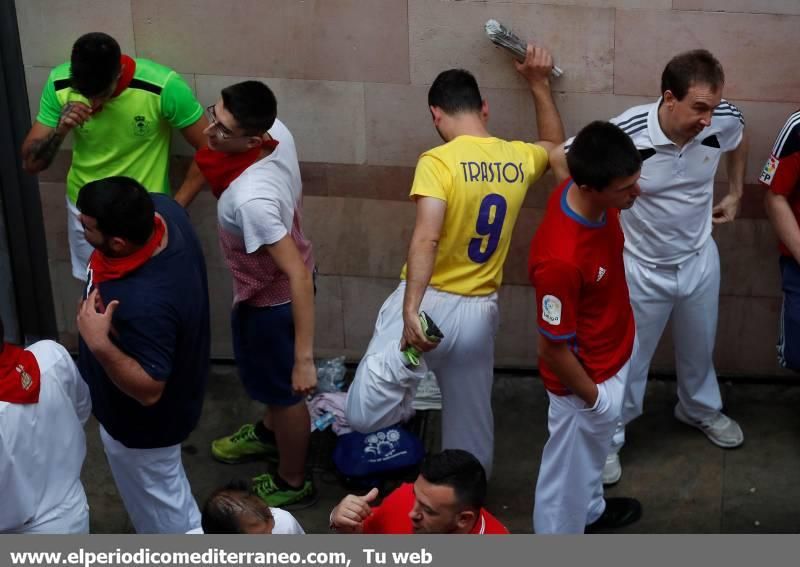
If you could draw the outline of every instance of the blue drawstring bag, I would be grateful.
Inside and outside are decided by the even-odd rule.
[[[339,436],[333,455],[333,461],[347,484],[360,487],[369,487],[380,486],[386,479],[403,478],[416,469],[424,456],[425,451],[419,438],[398,425],[394,425],[368,434],[353,432]]]

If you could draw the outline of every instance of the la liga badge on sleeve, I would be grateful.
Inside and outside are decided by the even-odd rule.
[[[561,321],[562,305],[561,301],[556,297],[552,295],[545,295],[542,300],[542,319],[550,325],[559,325]]]
[[[759,178],[761,182],[767,185],[771,185],[772,180],[773,180],[779,164],[779,160],[774,156],[770,156],[763,169]]]

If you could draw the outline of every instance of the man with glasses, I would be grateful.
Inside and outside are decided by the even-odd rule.
[[[173,70],[146,59],[136,59],[123,54],[116,40],[104,33],[94,32],[81,36],[73,46],[71,60],[53,69],[42,93],[39,113],[23,144],[22,155],[26,171],[35,174],[50,167],[66,136],[73,132],[72,162],[67,178],[68,233],[74,277],[83,281],[92,247],[86,242],[75,205],[80,188],[91,181],[121,174],[136,179],[151,192],[170,194],[168,170],[171,129],[176,128],[193,147],[200,148],[206,143],[202,131],[207,124],[200,106],[186,82]],[[185,189],[178,192],[176,199],[186,206]]]
[[[300,506],[314,502],[313,483],[305,477],[305,463],[310,434],[310,420],[304,397],[315,389],[317,378],[313,358],[314,312],[313,258],[310,242],[304,237],[301,226],[302,183],[293,135],[277,117],[277,103],[271,90],[259,81],[247,81],[223,88],[220,100],[208,108],[207,147],[196,153],[195,166],[219,199],[217,211],[220,241],[224,257],[233,274],[234,304],[232,315],[233,347],[241,379],[249,397],[267,405],[263,419],[243,425],[235,434],[213,441],[212,454],[218,460],[230,464],[262,457],[278,459],[277,474],[262,474],[253,479],[253,491],[271,507]]]

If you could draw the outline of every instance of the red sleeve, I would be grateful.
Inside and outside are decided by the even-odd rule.
[[[787,196],[792,195],[800,180],[800,111],[790,117],[779,134],[773,147],[771,155],[762,170],[759,181],[775,194]]]
[[[774,156],[770,156],[761,173],[759,180],[762,184],[767,186],[768,190],[779,195],[788,196],[792,194],[800,181],[800,151],[799,151],[782,158],[778,158]]]
[[[580,272],[574,266],[558,260],[549,260],[540,263],[535,266],[531,275],[532,282],[536,290],[537,304],[537,326],[540,333],[549,339],[555,341],[567,340],[575,336],[577,325],[577,309],[580,296],[581,280]]]

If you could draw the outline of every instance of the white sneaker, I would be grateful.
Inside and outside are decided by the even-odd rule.
[[[621,465],[618,453],[613,453],[608,455],[602,473],[602,481],[604,485],[612,485],[616,483],[620,480],[622,473]]]
[[[740,446],[744,441],[743,433],[738,423],[720,412],[709,418],[699,421],[694,420],[687,415],[679,403],[675,406],[674,415],[676,419],[686,424],[699,429],[704,432],[710,441],[716,445],[723,448],[734,448]]]

